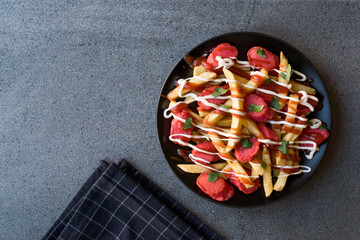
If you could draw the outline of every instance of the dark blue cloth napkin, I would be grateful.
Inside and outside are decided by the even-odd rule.
[[[123,160],[118,164],[101,161],[100,165],[87,181],[48,232],[43,239],[134,239],[221,239],[217,234],[210,229],[188,211],[180,205],[166,193],[154,184],[130,164],[127,161]]]

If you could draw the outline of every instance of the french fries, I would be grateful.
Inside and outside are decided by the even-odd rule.
[[[259,178],[262,183],[266,197],[270,197],[273,191],[282,191],[286,185],[289,175],[301,173],[298,163],[294,163],[294,156],[299,159],[299,137],[305,127],[306,121],[305,115],[297,116],[299,104],[303,104],[307,94],[313,95],[317,92],[314,88],[290,79],[291,67],[283,52],[280,52],[280,62],[278,76],[269,76],[268,71],[264,68],[258,71],[250,69],[249,65],[243,66],[241,61],[231,63],[231,59],[227,59],[223,68],[219,70],[208,70],[202,65],[194,67],[192,78],[180,81],[178,86],[168,93],[167,97],[170,101],[168,110],[184,99],[185,103],[202,102],[200,107],[184,108],[186,119],[180,118],[181,114],[177,115],[173,113],[174,118],[179,122],[172,123],[171,132],[177,125],[178,127],[170,140],[177,144],[195,149],[189,156],[194,163],[177,164],[178,168],[187,173],[196,174],[218,172],[217,176],[228,179],[242,191],[256,189],[259,185]],[[248,109],[244,109],[244,98],[250,94],[257,94],[257,98],[261,97],[260,92],[276,96],[271,103],[269,98],[264,96],[264,101],[251,109],[247,102]],[[250,112],[261,112],[264,107],[258,105],[267,103],[272,109],[268,108],[271,116],[264,120],[257,119]],[[264,87],[262,87],[270,83],[280,85],[275,92],[271,90],[274,86]],[[214,93],[204,96],[199,89],[205,89]],[[250,73],[250,80],[237,75],[248,76],[241,71]],[[264,52],[256,53],[260,58],[264,58]],[[229,85],[229,89],[221,88],[225,83]],[[207,148],[201,148],[201,143],[206,143]],[[249,101],[256,96],[249,96],[246,101]],[[300,99],[299,90],[305,96]],[[287,104],[287,111],[281,110]],[[191,137],[187,130],[191,128]],[[216,57],[219,65],[221,60],[217,59],[220,55]],[[232,182],[237,181],[240,186]],[[230,96],[225,92],[230,91]],[[270,73],[275,71],[269,69]],[[221,87],[214,88],[217,85]],[[204,107],[204,104],[210,107]]]

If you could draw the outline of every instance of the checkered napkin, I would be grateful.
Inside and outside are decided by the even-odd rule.
[[[131,165],[123,159],[118,165],[114,163],[108,163],[103,160],[97,170],[93,173],[43,239],[161,239],[221,239],[218,235],[202,223],[167,194],[139,172]]]

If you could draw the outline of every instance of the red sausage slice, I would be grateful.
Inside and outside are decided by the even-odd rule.
[[[253,180],[254,186],[250,188],[246,188],[244,184],[240,182],[237,176],[233,174],[230,174],[229,177],[230,183],[236,186],[238,189],[246,194],[250,194],[256,191],[260,185],[260,181],[258,177],[254,182]],[[251,173],[251,171],[245,168],[245,170],[249,176]],[[233,173],[233,170],[232,171]]]
[[[219,87],[220,86],[215,86],[208,88],[203,91],[200,95],[200,97],[211,95],[214,93],[215,89]],[[213,98],[211,99],[205,99],[210,103],[212,103],[218,105],[222,104],[226,102],[226,99],[219,99]],[[198,104],[205,110],[209,110],[214,109],[210,106],[205,105],[202,101],[198,101]],[[220,87],[224,89],[229,89],[229,85],[226,84]],[[228,96],[230,95],[230,91],[228,91],[224,94],[220,96]]]
[[[254,120],[258,122],[265,122],[271,119],[272,119],[273,115],[274,114],[272,109],[268,107],[268,106],[262,97],[258,96],[255,94],[251,94],[247,96],[246,96],[244,100],[244,106],[248,115],[249,116]],[[259,106],[264,106],[262,110],[259,112],[254,111],[250,111],[249,108],[250,104],[253,104]]]
[[[252,66],[259,69],[264,68],[270,71],[273,69],[278,69],[279,67],[279,57],[266,49],[261,47],[254,47],[249,50],[247,54],[248,60],[251,66]],[[259,49],[262,49],[262,51],[265,56],[266,57],[263,57],[257,54],[257,53]]]
[[[191,135],[191,133],[194,127],[192,126],[191,128],[187,129],[181,129],[184,127],[184,123],[183,122],[179,120],[174,118],[171,123],[171,128],[170,133],[171,135],[176,134],[182,134]],[[185,110],[183,110],[179,113],[175,115],[185,120],[190,117],[192,118],[191,114]],[[179,139],[185,142],[189,142],[191,139],[191,138],[183,136],[175,136],[172,138],[176,139]],[[176,143],[175,141],[174,143]]]
[[[236,147],[235,148],[235,156],[238,161],[246,163],[246,162],[250,162],[255,156],[258,152],[260,147],[260,143],[256,138],[250,137],[249,140],[253,143],[251,148],[242,148],[241,142],[237,143]]]
[[[323,142],[329,137],[329,132],[325,130],[321,129],[312,129],[309,127],[305,128],[302,133],[299,137],[300,141],[314,141],[317,145],[318,146]],[[312,147],[312,144],[299,144],[302,146],[308,147]]]
[[[238,51],[235,47],[228,43],[224,43],[220,44],[214,49],[213,50],[208,57],[206,63],[205,68],[210,71],[215,68],[218,67],[218,62],[216,59],[217,56],[221,56],[223,58],[237,57],[238,53]]]
[[[197,185],[201,190],[212,198],[218,201],[225,201],[232,197],[234,194],[234,189],[231,184],[230,184],[223,179],[223,178],[219,177],[214,183],[207,180],[208,178],[209,172],[205,172],[200,174],[196,181]]]
[[[266,138],[271,140],[274,141],[278,141],[278,137],[276,133],[270,128],[265,125],[267,124],[261,123],[256,123],[257,126],[262,133]]]
[[[213,155],[205,153],[198,151],[195,149],[193,149],[192,152],[193,157],[195,157],[200,158],[205,160],[209,163],[217,161],[221,159],[218,155]],[[217,153],[218,152],[212,142],[204,142],[197,144],[196,147],[202,150],[213,153]],[[199,160],[193,160],[202,164],[206,164],[207,163]]]

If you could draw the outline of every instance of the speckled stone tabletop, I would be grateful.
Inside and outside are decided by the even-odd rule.
[[[88,177],[98,165],[100,159],[110,158],[115,161],[125,158],[222,236],[226,239],[360,239],[360,231],[359,102],[360,90],[359,69],[360,31],[360,3],[353,1],[221,1],[214,3],[207,1],[85,1],[17,1],[2,0],[0,6],[0,239],[39,239],[44,235]],[[306,185],[290,197],[268,206],[248,209],[227,208],[207,201],[195,195],[179,181],[166,163],[157,140],[156,121],[156,110],[159,92],[168,74],[180,58],[197,44],[211,37],[233,31],[252,31],[265,33],[282,39],[299,49],[309,58],[319,71],[327,88],[332,106],[333,121],[332,138],[326,155],[318,170]]]

